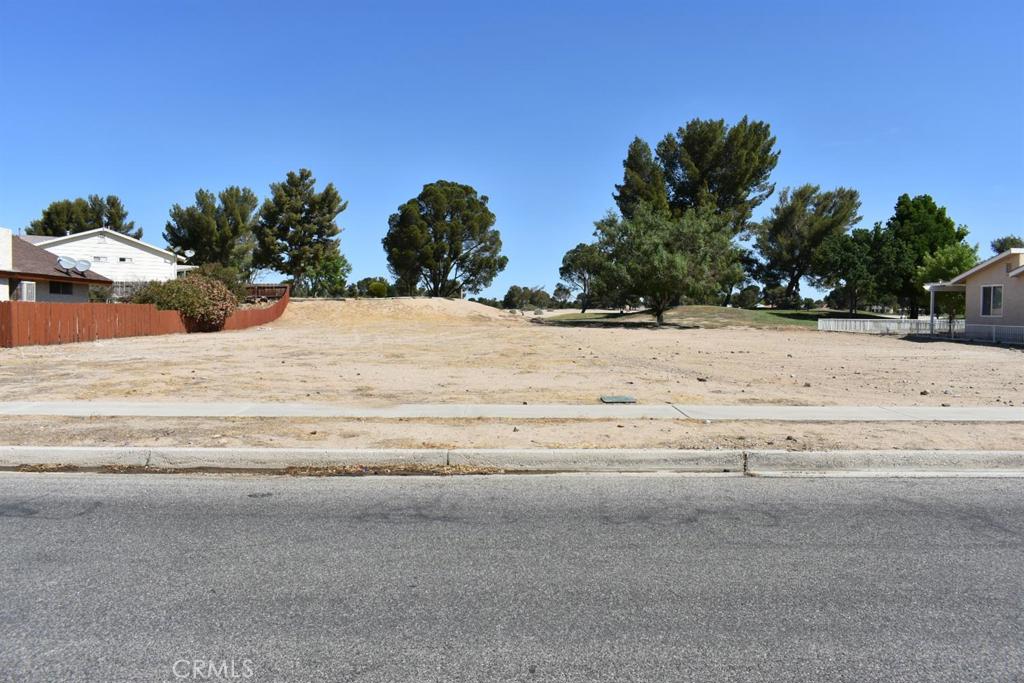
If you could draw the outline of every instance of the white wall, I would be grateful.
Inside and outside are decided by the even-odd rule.
[[[12,232],[8,229],[0,228],[0,271],[4,270],[9,271],[13,269],[12,263],[13,259],[12,248]],[[9,287],[9,283],[7,279],[0,279],[0,301],[6,301],[10,299]]]
[[[122,282],[143,281],[164,281],[176,278],[176,264],[173,256],[160,254],[137,245],[129,241],[106,235],[91,235],[76,240],[55,244],[45,244],[39,245],[54,254],[88,260],[92,263],[91,270],[114,281]],[[121,258],[130,259],[122,262]]]

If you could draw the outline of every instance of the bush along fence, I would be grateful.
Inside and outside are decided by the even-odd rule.
[[[62,303],[45,303],[10,301],[0,303],[0,347],[60,344],[124,337],[185,333],[190,330],[177,311],[161,310],[150,304]],[[291,299],[286,290],[281,298],[268,307],[235,310],[224,323],[221,330],[239,330],[271,322],[281,316]]]

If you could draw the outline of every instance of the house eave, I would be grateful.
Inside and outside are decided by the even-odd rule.
[[[957,276],[948,282],[951,284],[956,284],[985,268],[1009,256],[1019,254],[1024,254],[1024,248],[1011,248],[977,265],[973,268]]]

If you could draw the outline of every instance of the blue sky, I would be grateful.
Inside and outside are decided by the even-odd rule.
[[[52,200],[95,193],[120,195],[148,241],[163,245],[161,234],[172,203],[190,203],[196,189],[246,185],[262,195],[289,170],[308,166],[322,183],[333,181],[350,206],[340,217],[343,250],[353,265],[353,279],[387,272],[381,244],[389,214],[425,184],[441,178],[468,183],[490,197],[510,263],[487,293],[499,296],[512,284],[553,286],[563,251],[591,237],[592,223],[608,209],[628,143],[637,134],[653,143],[691,118],[755,118],[770,122],[782,154],[773,178],[779,187],[807,182],[854,187],[862,193],[864,224],[888,218],[899,193],[931,193],[987,252],[990,238],[1024,228],[1024,3],[653,2],[379,3],[305,2],[0,2],[0,226],[23,228]]]

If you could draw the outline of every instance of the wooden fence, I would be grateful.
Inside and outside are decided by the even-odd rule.
[[[149,304],[61,303],[45,303],[10,301],[0,303],[0,347],[60,344],[113,338],[184,333],[188,330],[177,311],[161,311]],[[225,322],[222,330],[238,330],[268,323],[279,318],[289,303],[288,292],[270,307],[236,310]]]

